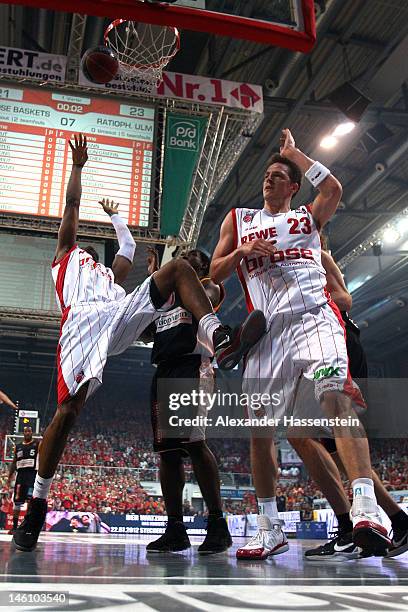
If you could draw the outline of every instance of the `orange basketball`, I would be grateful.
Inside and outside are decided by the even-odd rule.
[[[82,70],[87,79],[95,83],[102,84],[112,81],[118,73],[119,69],[119,62],[113,51],[104,46],[97,46],[99,47],[88,49],[82,57]]]

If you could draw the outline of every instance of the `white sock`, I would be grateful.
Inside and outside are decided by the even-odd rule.
[[[48,494],[53,480],[53,477],[47,479],[41,477],[37,474],[35,480],[33,492],[33,498],[47,499]]]
[[[277,519],[279,519],[279,516],[277,506],[276,497],[271,497],[269,498],[258,498],[258,513],[261,515],[266,515],[273,523]]]
[[[353,491],[353,499],[359,496],[363,496],[371,498],[377,504],[375,493],[373,480],[369,478],[359,478],[352,481],[352,485]]]
[[[222,325],[216,314],[210,313],[201,318],[198,325],[197,339],[198,343],[204,347],[208,350],[210,354],[214,354],[213,338],[213,334],[216,329]]]

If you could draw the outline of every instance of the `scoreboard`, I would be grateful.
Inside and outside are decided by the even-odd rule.
[[[130,226],[149,227],[153,182],[155,126],[155,111],[153,107],[136,105],[105,97],[101,98],[37,89],[7,87],[1,86],[0,91],[0,211],[9,213],[33,215],[43,217],[61,217],[64,209],[66,188],[71,170],[71,154],[68,141],[76,133],[81,132],[87,135],[89,160],[82,173],[82,194],[80,210],[80,221],[104,223],[110,222],[97,200],[108,198],[118,202],[121,215]]]

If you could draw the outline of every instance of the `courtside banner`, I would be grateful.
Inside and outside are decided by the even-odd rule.
[[[0,47],[0,75],[14,77],[23,77],[44,82],[50,81],[50,84],[57,83],[65,83],[65,78],[66,64],[67,60],[66,56],[50,54],[41,52],[10,47]]]
[[[105,515],[100,515],[94,512],[74,511],[63,510],[61,511],[54,511],[52,510],[47,512],[45,524],[45,530],[52,532],[77,533],[85,534],[92,533],[110,533],[110,526],[101,518]]]
[[[163,515],[124,514],[113,514],[109,513],[100,515],[101,520],[108,525],[111,533],[124,534],[128,533],[139,534],[148,534],[159,535],[165,532],[167,521],[167,516]],[[189,535],[205,535],[207,520],[202,516],[184,516],[183,521]]]
[[[154,96],[181,99],[204,104],[223,106],[251,111],[255,113],[263,113],[263,91],[261,86],[247,83],[235,82],[214,78],[169,72],[164,72],[161,84],[151,92]],[[97,84],[88,80],[81,69],[79,73],[79,84],[84,86],[111,91],[127,93],[149,93],[146,89],[146,84],[141,83],[139,79],[123,79],[119,76],[107,84]]]

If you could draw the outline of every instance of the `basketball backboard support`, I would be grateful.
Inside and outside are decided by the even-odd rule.
[[[72,0],[9,0],[6,4],[14,4],[59,11],[72,12],[95,16],[125,19],[155,24],[174,26],[182,30],[202,31],[232,38],[244,39],[303,52],[311,51],[316,39],[314,0],[247,0],[240,2],[233,0],[178,0],[174,3],[149,2],[141,0],[77,0],[73,5]]]

